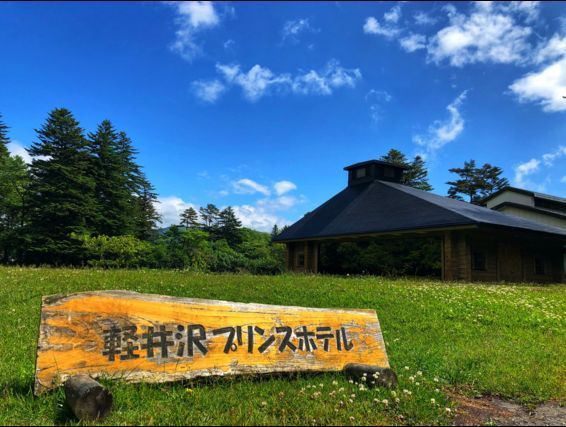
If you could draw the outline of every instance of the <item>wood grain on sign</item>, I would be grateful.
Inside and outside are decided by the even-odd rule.
[[[350,362],[388,368],[389,363],[375,310],[356,310],[324,309],[239,303],[163,296],[123,291],[102,291],[43,297],[40,332],[37,355],[35,389],[36,395],[58,385],[74,374],[88,374],[94,377],[105,376],[131,382],[164,382],[213,375],[301,371],[340,371]]]

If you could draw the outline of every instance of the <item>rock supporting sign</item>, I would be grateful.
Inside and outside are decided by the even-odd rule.
[[[376,313],[372,310],[354,310],[324,309],[239,303],[163,296],[123,291],[101,291],[43,297],[40,332],[36,364],[35,393],[39,394],[60,384],[73,375],[86,374],[95,377],[104,376],[131,382],[166,382],[203,376],[298,371],[341,371],[347,366],[369,365],[387,370],[389,365]]]

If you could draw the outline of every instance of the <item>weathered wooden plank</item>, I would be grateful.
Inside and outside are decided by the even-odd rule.
[[[131,382],[163,382],[194,378],[199,376],[298,371],[340,371],[348,364],[359,364],[385,368],[389,365],[377,316],[374,310],[351,310],[311,308],[239,303],[198,299],[180,298],[123,291],[103,291],[43,297],[36,366],[35,393],[39,394],[60,384],[72,375],[85,374],[95,377],[105,376]]]

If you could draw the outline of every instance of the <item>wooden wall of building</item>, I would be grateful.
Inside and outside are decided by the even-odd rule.
[[[560,282],[564,280],[563,253],[563,247],[556,242],[537,237],[515,235],[508,232],[474,230],[472,231],[456,231],[446,232],[443,237],[443,279],[452,281],[525,282]]]

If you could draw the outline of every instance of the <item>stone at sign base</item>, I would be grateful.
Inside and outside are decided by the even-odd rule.
[[[86,375],[77,375],[71,377],[65,382],[64,387],[67,405],[69,406],[75,416],[80,420],[93,420],[105,418],[110,412],[112,408],[113,399],[111,393],[102,385],[93,379]]]
[[[344,369],[345,373],[350,377],[365,384],[369,387],[379,386],[389,388],[393,388],[397,387],[397,377],[394,371],[389,368],[383,368],[375,366],[359,364],[347,364]]]
[[[377,316],[374,310],[328,309],[252,304],[172,297],[123,291],[103,291],[44,297],[42,302],[41,321],[36,367],[35,393],[39,394],[63,383],[73,376],[83,374],[92,378],[103,377],[129,382],[163,382],[185,380],[204,376],[290,372],[346,371],[351,375],[371,375],[376,385],[393,386],[397,380],[390,368]]]

